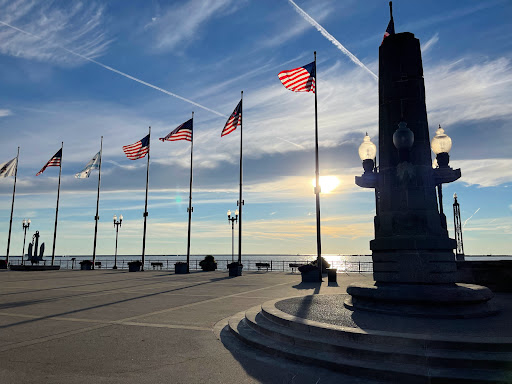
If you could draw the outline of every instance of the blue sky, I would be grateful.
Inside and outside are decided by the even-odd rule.
[[[225,211],[235,209],[238,195],[239,131],[222,138],[219,134],[244,90],[244,253],[316,253],[315,202],[311,181],[314,176],[314,113],[313,94],[288,92],[280,83],[276,73],[312,62],[315,49],[319,53],[317,74],[321,174],[339,177],[341,183],[333,192],[321,195],[323,252],[333,254],[369,254],[369,240],[373,237],[374,193],[355,186],[353,177],[363,172],[357,150],[366,130],[377,142],[378,125],[377,82],[299,14],[291,1],[234,1],[230,0],[39,2],[20,0],[0,0],[0,21],[40,37],[34,37],[0,24],[0,129],[2,134],[0,163],[13,158],[21,147],[10,255],[22,254],[22,219],[31,218],[30,234],[39,229],[49,250],[52,242],[57,188],[58,168],[49,168],[39,177],[34,176],[64,142],[61,196],[56,254],[92,254],[97,181],[97,173],[79,180],[72,177],[99,151],[100,137],[104,135],[98,254],[113,254],[115,234],[111,216],[123,214],[125,220],[120,231],[119,254],[141,253],[146,160],[130,161],[124,155],[121,147],[139,140],[152,128],[147,254],[186,254],[189,142],[157,142],[195,111],[194,176],[192,254],[231,253],[231,232]],[[450,234],[453,238],[452,193],[457,192],[461,206],[465,254],[509,254],[512,236],[512,136],[510,132],[512,109],[512,4],[508,1],[396,1],[393,6],[396,32],[410,31],[419,38],[422,45],[430,135],[440,123],[452,138],[451,165],[462,170],[462,179],[443,188]],[[371,70],[378,74],[378,48],[389,19],[388,1],[296,0],[298,5]],[[0,179],[0,251],[6,249],[13,179]],[[209,111],[122,76],[67,52],[63,47],[202,105]]]

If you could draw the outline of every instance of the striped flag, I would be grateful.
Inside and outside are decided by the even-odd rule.
[[[88,163],[81,172],[75,174],[75,178],[88,178],[92,170],[100,168],[99,167],[100,157],[101,155],[99,151]]]
[[[224,127],[221,134],[221,137],[226,135],[234,131],[239,126],[241,126],[242,122],[242,100],[241,100],[229,118]]]
[[[43,173],[46,169],[47,167],[52,166],[56,166],[60,167],[61,165],[62,151],[62,147],[46,164],[36,175],[37,176],[38,176]]]
[[[159,138],[162,142],[169,141],[177,141],[181,140],[192,141],[193,119],[190,119],[176,128],[166,136],[163,138]]]
[[[392,17],[391,18],[389,22],[386,30],[384,34],[383,39],[381,43],[381,46],[384,41],[385,38],[391,35],[395,34],[394,23],[394,21]]]
[[[130,160],[134,160],[139,159],[145,157],[149,150],[150,135],[148,135],[139,141],[131,145],[123,146],[123,150],[126,155]]]
[[[3,177],[14,176],[17,164],[17,157],[13,159],[8,161],[4,163],[0,164],[0,177]]]
[[[278,76],[283,85],[288,89],[295,92],[315,92],[316,72],[316,67],[315,62],[311,62],[305,66],[293,69],[280,72]]]

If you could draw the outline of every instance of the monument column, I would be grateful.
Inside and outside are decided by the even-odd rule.
[[[457,180],[461,175],[460,169],[454,170],[448,166],[448,153],[444,154],[446,159],[439,168],[433,169],[432,164],[420,44],[412,33],[406,32],[387,36],[379,49],[379,138],[378,167],[373,172],[365,169],[365,173],[356,179],[356,184],[362,187],[376,189],[376,214],[374,218],[375,238],[369,242],[372,253],[374,282],[367,284],[352,284],[346,290],[351,296],[344,302],[347,308],[417,316],[456,317],[485,316],[496,312],[486,302],[493,296],[489,288],[472,285],[456,284],[457,268],[454,253],[456,241],[448,236],[444,215],[439,212],[436,191],[436,186]]]

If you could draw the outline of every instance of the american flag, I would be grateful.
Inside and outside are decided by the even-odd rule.
[[[234,131],[239,126],[241,126],[242,122],[242,100],[241,100],[229,118],[224,127],[221,134],[221,137],[226,135]]]
[[[315,92],[316,72],[316,66],[315,62],[311,62],[305,66],[293,69],[280,72],[278,76],[283,85],[288,89],[295,92]]]
[[[383,39],[381,43],[381,46],[385,38],[391,35],[395,34],[394,23],[393,18],[392,17],[389,22],[386,30],[384,34]]]
[[[17,164],[17,157],[13,159],[8,161],[4,163],[0,164],[0,177],[4,177],[13,176],[15,175],[15,171]]]
[[[181,140],[192,141],[193,119],[190,119],[176,128],[166,136],[164,138],[160,138],[161,142],[168,141],[177,141]]]
[[[148,135],[139,141],[131,145],[123,146],[123,150],[126,155],[130,160],[134,160],[139,159],[145,157],[149,150],[150,135]]]
[[[46,164],[36,175],[37,176],[38,176],[43,173],[46,169],[47,167],[52,166],[56,166],[60,167],[61,165],[62,151],[62,147]]]

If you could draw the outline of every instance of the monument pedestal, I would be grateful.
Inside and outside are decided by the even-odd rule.
[[[362,310],[394,315],[435,318],[469,318],[490,316],[495,314],[499,311],[488,301],[493,297],[492,291],[486,287],[469,284],[404,284],[367,282],[363,283],[352,284],[346,289],[349,295],[343,303],[346,308],[352,310]]]

